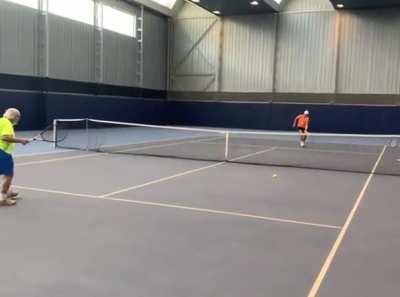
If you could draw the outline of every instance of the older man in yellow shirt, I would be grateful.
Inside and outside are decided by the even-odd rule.
[[[4,175],[4,181],[1,188],[0,205],[6,205],[10,206],[16,204],[16,197],[18,194],[10,190],[14,174],[14,164],[12,156],[16,143],[19,143],[25,145],[31,141],[29,139],[19,138],[15,137],[14,126],[18,124],[21,114],[17,109],[13,108],[8,108],[5,112],[2,118],[0,118],[0,175]]]

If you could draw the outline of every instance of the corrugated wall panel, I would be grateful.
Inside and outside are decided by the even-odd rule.
[[[386,10],[344,12],[341,16],[341,36],[340,43],[341,45],[338,90],[342,93],[367,93],[396,94],[400,93],[400,9],[384,9]]]
[[[283,11],[299,11],[318,10],[334,10],[333,6],[329,0],[288,0],[283,9]]]
[[[165,90],[166,88],[167,62],[167,51],[168,43],[167,39],[168,29],[167,19],[160,15],[150,12],[146,10],[144,18],[144,87],[147,88]]]
[[[176,19],[173,24],[174,28],[173,44],[174,45],[172,69],[173,75],[173,90],[196,90],[201,91],[210,90],[214,90],[215,86],[218,60],[219,54],[220,21],[216,17],[208,18],[202,18],[184,19]]]
[[[25,75],[38,75],[37,62],[37,38],[38,16],[37,10],[8,2],[0,1],[0,73],[7,73]]]
[[[94,33],[93,26],[71,20],[53,15],[49,15],[49,76],[56,78],[83,81],[94,81]]]
[[[276,76],[276,91],[281,92],[333,93],[335,88],[335,52],[336,47],[335,36],[335,24],[336,14],[333,12],[323,12],[319,13],[291,14],[280,15],[278,40],[278,44]]]
[[[137,45],[137,40],[133,38],[119,34],[104,30],[104,82],[110,84],[129,86],[136,86],[136,67]]]
[[[221,91],[228,92],[271,92],[273,85],[274,52],[275,46],[275,15],[270,15],[244,16],[232,17],[224,19],[224,33],[222,74]]]

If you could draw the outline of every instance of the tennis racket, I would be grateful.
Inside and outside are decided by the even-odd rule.
[[[34,141],[41,141],[51,143],[56,143],[64,141],[66,139],[67,135],[66,131],[64,130],[58,131],[60,130],[55,131],[53,126],[55,125],[51,124],[34,137],[29,140]]]

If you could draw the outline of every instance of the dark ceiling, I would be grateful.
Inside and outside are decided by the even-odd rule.
[[[259,5],[255,6],[250,5],[251,0],[200,0],[200,2],[196,4],[202,7],[211,12],[216,10],[220,11],[222,16],[238,15],[243,14],[252,14],[267,13],[276,12],[276,10],[270,5],[266,3],[273,0],[258,0]],[[343,4],[345,9],[369,9],[373,8],[394,7],[400,7],[400,0],[330,0],[336,9],[338,4]],[[290,1],[292,0],[285,0]]]
[[[251,14],[266,13],[275,12],[275,10],[263,0],[258,0],[259,5],[255,6],[250,5],[251,0],[200,0],[200,2],[196,4],[202,7],[211,12],[216,10],[220,11],[222,16],[236,15],[243,14]]]
[[[400,7],[400,0],[330,0],[334,6],[335,7],[337,7],[337,4],[343,4],[345,9],[362,9],[373,8],[394,7]]]

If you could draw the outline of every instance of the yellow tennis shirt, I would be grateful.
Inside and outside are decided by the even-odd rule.
[[[3,140],[2,137],[7,135],[9,136],[13,136],[14,138],[14,129],[13,125],[9,119],[3,117],[1,118],[0,119],[0,149],[9,154],[13,153],[15,147],[15,143],[10,143]]]

